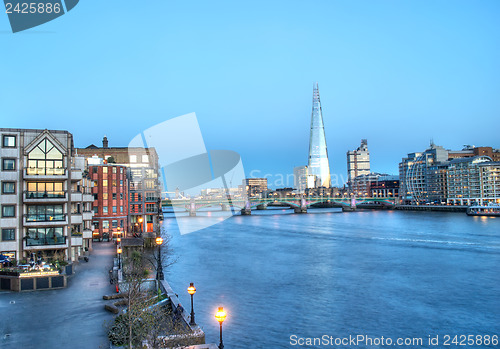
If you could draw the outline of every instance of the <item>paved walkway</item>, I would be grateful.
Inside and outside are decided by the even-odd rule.
[[[109,283],[108,272],[112,265],[112,260],[116,245],[112,242],[93,243],[94,248],[88,263],[82,261],[76,267],[76,273],[68,281],[67,289],[21,293],[9,292],[0,292],[0,348],[11,349],[44,349],[65,348],[80,349],[109,348],[107,337],[107,324],[113,320],[113,315],[104,310],[104,304],[103,295],[116,292],[114,286]]]

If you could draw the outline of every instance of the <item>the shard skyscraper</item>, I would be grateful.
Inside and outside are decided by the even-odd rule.
[[[313,101],[311,123],[308,169],[308,175],[316,175],[316,187],[322,186],[323,187],[331,187],[331,182],[330,171],[324,126],[321,106],[318,83],[315,83],[313,87]]]

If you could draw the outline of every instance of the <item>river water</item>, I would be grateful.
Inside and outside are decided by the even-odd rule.
[[[193,281],[198,290],[195,296],[196,319],[205,331],[207,342],[219,342],[219,328],[214,316],[218,306],[223,306],[229,315],[223,325],[224,348],[351,348],[378,347],[367,341],[349,345],[299,345],[299,339],[329,336],[341,338],[359,335],[375,338],[422,338],[424,343],[407,348],[444,348],[445,335],[457,335],[500,335],[500,218],[469,217],[462,213],[381,211],[375,210],[342,213],[334,209],[310,209],[308,214],[293,214],[291,210],[252,211],[252,216],[235,216],[203,230],[180,236],[174,216],[167,214],[163,226],[172,237],[171,245],[178,260],[168,268],[166,278],[179,296],[186,311],[190,311],[190,300],[185,288]],[[438,346],[428,344],[428,335],[438,336]],[[181,218],[203,220],[203,217]],[[473,347],[486,347],[477,343]]]

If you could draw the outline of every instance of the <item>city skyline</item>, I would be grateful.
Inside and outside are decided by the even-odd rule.
[[[209,149],[231,149],[242,155],[247,175],[253,170],[274,174],[288,174],[306,161],[310,110],[310,84],[316,80],[322,85],[322,105],[327,136],[332,174],[346,175],[345,152],[358,146],[360,139],[369,139],[373,171],[396,174],[398,162],[409,152],[426,149],[430,139],[450,149],[459,149],[465,144],[500,146],[494,130],[500,126],[498,94],[500,78],[498,36],[500,25],[496,19],[500,4],[494,0],[477,3],[457,1],[452,8],[445,2],[361,3],[320,1],[313,6],[299,2],[254,3],[250,9],[243,4],[227,5],[217,0],[210,5],[201,3],[187,16],[189,4],[153,3],[158,11],[120,6],[120,20],[110,19],[117,9],[110,3],[103,3],[97,16],[92,5],[82,3],[68,14],[41,27],[17,34],[7,33],[10,29],[6,16],[0,22],[0,39],[6,53],[0,59],[6,69],[0,95],[3,127],[65,129],[74,133],[78,148],[99,142],[106,133],[113,145],[125,145],[139,131],[168,119],[195,111]],[[37,57],[37,69],[25,69],[32,64],[31,57]],[[489,127],[469,127],[474,119]],[[95,19],[91,27],[88,23],[88,15]],[[322,47],[321,54],[314,53],[316,47]]]

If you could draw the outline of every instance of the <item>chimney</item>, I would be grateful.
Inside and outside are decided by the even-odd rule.
[[[108,148],[108,140],[106,136],[105,135],[102,142],[103,144],[103,148]]]

